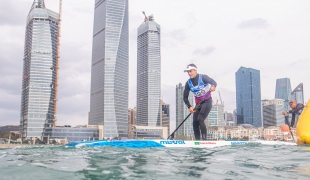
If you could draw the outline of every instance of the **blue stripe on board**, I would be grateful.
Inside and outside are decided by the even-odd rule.
[[[97,141],[90,141],[78,142],[74,142],[66,144],[66,146],[69,146],[74,147],[78,145],[85,145],[91,147],[100,147],[104,146],[119,147],[139,148],[160,147],[166,147],[156,142],[147,140],[115,140],[111,141],[103,140],[99,140]]]

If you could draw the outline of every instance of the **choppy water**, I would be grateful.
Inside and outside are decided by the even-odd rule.
[[[244,146],[220,147],[211,149],[177,148],[155,148],[137,149],[105,147],[88,147],[76,148],[72,147],[68,148],[61,146],[56,147],[50,146],[17,148],[13,149],[0,149],[0,179],[10,180],[11,179],[17,180],[38,179],[42,180],[49,179],[138,179],[310,179],[310,152],[309,147],[303,146],[286,146],[242,145]]]

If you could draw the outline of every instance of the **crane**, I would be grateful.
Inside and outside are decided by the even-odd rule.
[[[220,91],[218,91],[220,100],[222,105],[223,105],[224,108],[224,104],[221,97]]]
[[[59,67],[60,49],[60,44],[61,30],[62,12],[62,0],[60,0],[59,3],[59,8],[58,25],[57,43],[56,60],[56,65],[55,69],[56,73],[55,84],[55,91],[54,108],[54,121],[53,126],[56,127],[57,109],[58,90],[58,83]]]
[[[145,18],[144,22],[148,21],[148,17],[146,15],[144,11],[141,12],[144,14]]]

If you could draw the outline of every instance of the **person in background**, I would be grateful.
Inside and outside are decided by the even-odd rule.
[[[298,116],[301,115],[302,112],[304,108],[304,105],[301,103],[296,103],[296,101],[295,100],[291,100],[289,103],[289,104],[292,109],[292,110],[287,111],[283,111],[282,113],[283,115],[287,115],[291,113],[292,114],[292,118],[290,128],[290,130],[293,126],[294,128],[295,122],[295,118],[297,114]]]

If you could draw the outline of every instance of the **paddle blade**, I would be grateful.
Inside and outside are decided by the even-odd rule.
[[[167,138],[171,140],[174,139],[174,133],[173,133]]]

